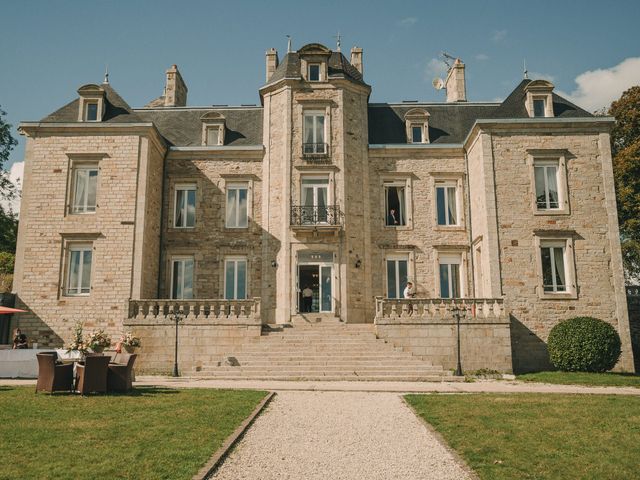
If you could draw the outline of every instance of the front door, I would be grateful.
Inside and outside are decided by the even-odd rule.
[[[298,266],[298,312],[305,313],[333,312],[332,289],[332,266],[320,264],[302,264]]]

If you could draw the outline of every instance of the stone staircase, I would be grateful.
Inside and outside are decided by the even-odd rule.
[[[371,324],[347,325],[336,320],[316,319],[312,322],[302,316],[292,319],[292,324],[284,326],[265,326],[258,341],[243,343],[215,364],[203,365],[193,370],[192,376],[219,379],[228,379],[337,381],[346,380],[377,381],[455,381],[460,379],[441,367],[432,365],[376,337]]]

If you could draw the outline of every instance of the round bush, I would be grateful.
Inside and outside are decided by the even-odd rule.
[[[605,372],[613,368],[621,353],[621,343],[619,335],[612,325],[596,318],[590,317],[577,317],[559,323],[551,330],[548,340],[548,347],[551,363],[561,371]]]

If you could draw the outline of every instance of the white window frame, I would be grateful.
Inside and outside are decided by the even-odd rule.
[[[413,229],[413,225],[412,190],[412,186],[411,177],[402,177],[383,177],[381,185],[382,197],[382,211],[383,209],[382,222],[383,228],[398,230],[399,229]],[[387,191],[388,187],[403,187],[405,196],[404,200],[405,208],[404,216],[405,224],[396,226],[391,225],[387,225],[387,218],[389,214],[388,201],[388,196]]]
[[[457,227],[461,226],[461,210],[460,199],[461,201],[459,182],[455,180],[436,180],[434,187],[434,199],[436,215],[435,222],[438,227]],[[444,206],[445,210],[445,223],[440,225],[438,218],[438,196],[437,194],[438,188],[444,188],[445,190],[444,200],[445,204]],[[454,196],[456,204],[455,207],[455,222],[450,224],[449,211],[449,200],[448,189],[454,188]]]
[[[425,140],[425,124],[423,123],[411,123],[410,126],[410,132],[411,136],[410,139],[410,143],[417,144],[421,144],[426,143]],[[420,129],[420,139],[419,141],[415,141],[413,134],[414,129]]]
[[[71,169],[72,173],[71,180],[70,192],[69,213],[73,215],[78,215],[95,214],[98,206],[98,197],[100,170],[98,162],[73,162]],[[87,189],[89,177],[88,173],[92,171],[96,171],[96,203],[91,210],[87,203],[88,195],[88,189]],[[82,205],[77,204],[76,193],[78,181],[78,171],[87,171],[87,178],[85,186],[85,197]]]
[[[570,215],[570,208],[566,160],[567,152],[564,150],[546,150],[532,149],[528,151],[528,162],[530,172],[531,198],[532,211],[534,215]],[[546,209],[548,208],[538,208],[537,201],[535,170],[535,166],[544,166],[547,165],[557,165],[556,176],[558,191],[558,208]],[[547,180],[545,175],[545,185]]]
[[[466,298],[468,294],[468,272],[467,268],[468,262],[468,252],[459,248],[449,247],[443,247],[445,248],[435,250],[434,261],[434,293],[436,298],[442,298],[442,293],[440,287],[440,263],[456,263],[457,260],[459,265],[460,298]]]
[[[210,146],[218,146],[223,145],[223,125],[206,125],[205,129],[204,144]],[[209,131],[218,131],[218,139],[217,143],[212,143],[214,144],[209,143]]]
[[[389,298],[389,286],[387,270],[388,266],[388,262],[395,262],[396,276],[396,286],[400,288],[397,290],[398,299],[402,299],[405,286],[400,285],[398,273],[398,261],[407,261],[407,280],[412,282],[415,289],[417,289],[417,285],[414,279],[415,273],[414,251],[394,251],[386,254],[383,259],[384,285],[384,294],[385,298]]]
[[[182,300],[196,298],[195,289],[195,282],[196,272],[195,257],[192,255],[176,255],[170,257],[170,273],[169,296],[171,299]],[[193,272],[191,281],[192,283],[192,296],[189,298],[184,298],[185,274],[185,270],[186,270],[184,262],[189,261],[193,262],[192,272]],[[182,278],[181,292],[183,292],[183,296],[180,298],[175,297],[174,286],[174,264],[181,261],[183,264],[181,268]]]
[[[84,121],[89,122],[95,122],[99,121],[99,104],[97,100],[92,100],[90,101],[85,101],[84,104]],[[89,119],[89,108],[91,105],[95,105],[96,111],[96,118],[94,119]]]
[[[229,300],[244,300],[250,298],[249,293],[249,262],[247,256],[227,256],[224,258],[223,279],[223,287],[222,298]],[[245,262],[245,298],[241,299],[237,298],[238,294],[238,271],[237,266],[238,262]],[[233,291],[234,289],[233,299],[226,299],[227,285],[227,272],[231,263],[235,269]]]
[[[89,296],[92,289],[92,277],[94,269],[93,266],[94,262],[93,245],[92,243],[79,242],[71,242],[67,244],[66,252],[67,256],[66,261],[66,270],[65,281],[64,296],[76,297],[83,296]],[[78,284],[72,290],[70,282],[71,282],[71,264],[72,252],[82,252],[81,260],[84,260],[84,254],[87,250],[91,253],[91,263],[89,267],[89,284],[88,291],[84,292],[82,290],[83,270],[83,263],[81,262],[79,267]]]
[[[576,274],[575,267],[573,238],[554,235],[535,235],[535,256],[537,265],[538,277],[538,290],[539,298],[544,299],[573,299],[577,298]],[[547,248],[550,247],[556,249],[563,248],[563,264],[565,271],[565,283],[566,289],[562,291],[545,291],[544,284],[542,258],[542,248]],[[555,285],[555,266],[552,262],[552,269],[553,281]]]
[[[197,205],[198,201],[197,194],[197,184],[187,183],[189,184],[174,184],[174,198],[173,221],[173,228],[184,229],[194,229],[197,223]],[[187,225],[187,219],[188,217],[186,208],[188,205],[188,195],[184,195],[185,205],[178,206],[178,191],[195,191],[194,212],[194,225]],[[179,207],[184,209],[183,213],[184,225],[178,225],[178,212]]]
[[[85,95],[81,94],[80,97],[79,108],[78,121],[92,123],[101,122],[104,115],[104,98],[102,93],[88,93]],[[88,109],[87,104],[97,104],[97,116],[95,120],[88,120],[87,117]]]
[[[310,82],[319,82],[323,81],[322,68],[322,63],[320,62],[308,62],[307,65],[307,80]],[[311,79],[311,70],[312,66],[317,66],[318,70],[318,79],[316,80]]]
[[[439,293],[439,298],[465,298],[465,291],[463,278],[463,261],[461,253],[438,253],[438,262],[437,275],[438,279],[437,286]],[[448,276],[449,280],[448,289],[451,294],[453,290],[453,285],[451,271],[451,265],[455,265],[458,265],[458,280],[460,297],[455,297],[451,296],[447,297],[442,296],[440,273],[440,269],[441,265],[448,265]]]
[[[246,229],[249,227],[250,217],[251,192],[250,183],[246,181],[225,182],[225,228],[237,230],[238,229]],[[230,222],[228,207],[228,200],[230,191],[233,190],[237,191],[245,189],[246,191],[246,225],[239,225],[240,213],[239,194],[236,192],[235,201],[235,213],[236,211],[235,225],[231,225]]]
[[[302,126],[303,154],[327,154],[328,152],[327,130],[328,122],[328,116],[326,111],[322,110],[304,110],[303,113]],[[313,152],[307,152],[305,147],[307,135],[306,118],[309,117],[313,117],[312,136]],[[317,125],[318,121],[317,120],[318,116],[323,118],[322,138],[322,142],[319,142],[317,137],[320,130]],[[324,151],[318,151],[318,145],[323,144]]]

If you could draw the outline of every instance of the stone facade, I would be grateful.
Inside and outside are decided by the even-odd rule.
[[[187,87],[176,66],[169,68],[164,94],[143,108],[131,109],[108,84],[84,86],[104,102],[97,121],[83,121],[79,99],[39,121],[20,125],[27,138],[24,190],[14,285],[19,305],[30,311],[16,320],[29,337],[43,346],[58,346],[68,340],[73,323],[84,320],[86,328],[103,328],[115,337],[125,325],[143,337],[142,365],[149,371],[169,370],[173,351],[172,310],[208,308],[226,297],[229,302],[213,316],[188,313],[183,326],[182,362],[194,368],[230,352],[233,346],[260,336],[260,324],[285,324],[302,311],[301,290],[312,285],[317,315],[346,323],[374,323],[378,335],[424,359],[447,368],[455,366],[456,334],[450,302],[437,303],[441,297],[459,296],[469,299],[458,306],[475,314],[461,323],[461,347],[465,368],[526,371],[549,367],[545,341],[551,328],[561,319],[589,313],[612,323],[620,332],[624,351],[618,369],[634,370],[623,280],[608,134],[612,119],[593,116],[554,94],[550,83],[524,80],[503,103],[467,103],[464,66],[458,59],[449,77],[447,103],[369,104],[371,87],[364,82],[362,49],[354,48],[351,64],[341,53],[313,43],[280,59],[273,48],[266,55],[267,82],[260,90],[261,107],[188,107]],[[92,162],[99,167],[95,210],[78,215],[70,211],[75,163]],[[562,204],[553,210],[537,209],[534,163],[541,159],[557,161]],[[69,271],[69,244],[90,244],[92,252],[90,291],[71,296],[66,288]],[[562,241],[567,282],[558,293],[543,291],[540,246]],[[229,186],[241,182],[247,192],[247,227],[227,226],[230,208]],[[166,303],[176,292],[173,258],[193,258],[193,275],[187,279],[189,298]],[[176,225],[177,188],[188,184],[195,192],[193,224]],[[388,310],[377,308],[376,298],[400,297],[407,280],[413,281],[420,311],[401,303]],[[246,260],[246,284],[237,298],[229,298],[228,282],[240,281],[224,267],[229,257]],[[242,298],[259,299],[259,318],[244,319]],[[500,305],[500,315],[477,317],[474,308],[488,303]],[[543,90],[546,118],[532,118],[534,103]],[[402,222],[389,227],[390,208],[402,210]],[[147,306],[144,314],[131,312],[138,301]]]

